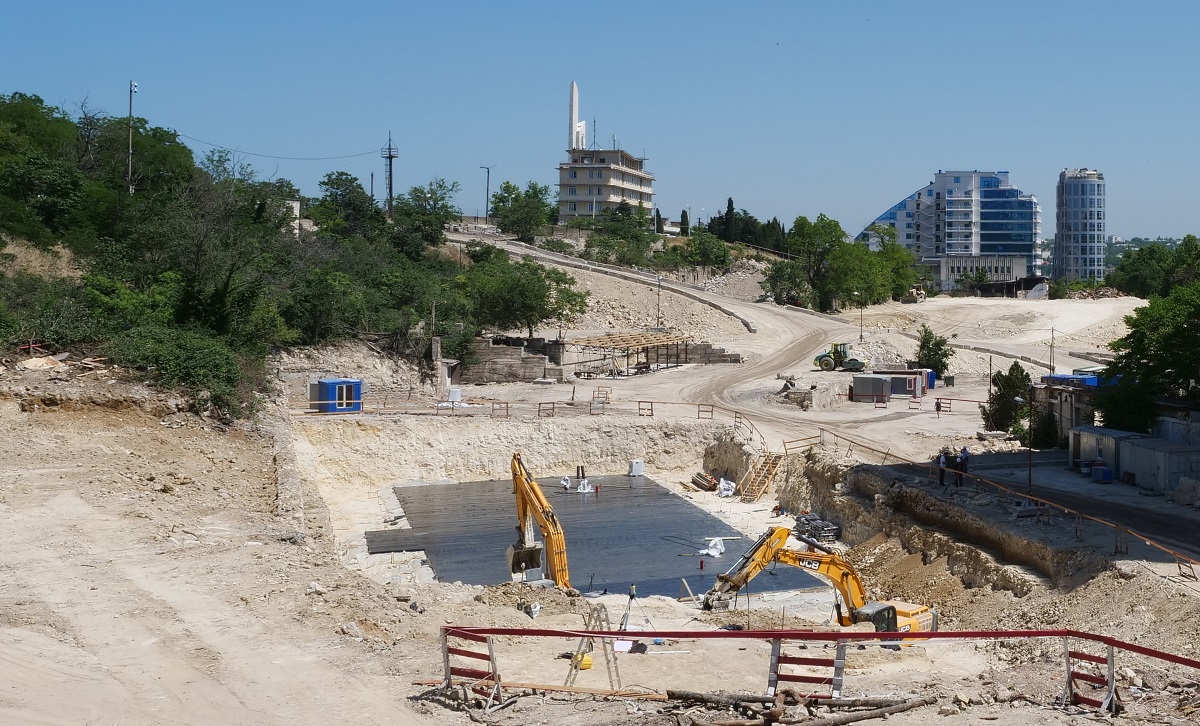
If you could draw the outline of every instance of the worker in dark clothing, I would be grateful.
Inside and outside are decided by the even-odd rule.
[[[970,455],[966,446],[963,446],[959,455],[959,475],[960,486],[963,474],[968,473],[969,471],[969,461]]]
[[[945,472],[947,463],[946,450],[944,449],[938,454],[937,462],[939,474],[939,486],[945,486]]]
[[[940,399],[935,399],[935,412],[940,420],[940,414],[942,410],[942,403]]]

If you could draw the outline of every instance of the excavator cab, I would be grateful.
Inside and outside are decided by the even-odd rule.
[[[896,632],[898,628],[898,616],[895,606],[887,603],[875,602],[865,604],[853,612],[855,623],[869,622],[873,624],[876,632]]]

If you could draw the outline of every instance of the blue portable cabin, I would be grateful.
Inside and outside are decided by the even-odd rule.
[[[324,378],[317,381],[317,410],[323,413],[349,413],[362,411],[362,380],[345,378]]]

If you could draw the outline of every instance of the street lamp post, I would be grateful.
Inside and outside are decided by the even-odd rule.
[[[860,343],[864,341],[863,328],[863,305],[862,298],[859,293],[856,291],[852,293],[856,299],[859,305],[860,309],[860,337],[859,339]]]
[[[1029,420],[1029,425],[1027,431],[1027,493],[1032,497],[1032,452],[1034,417],[1033,392],[1033,387],[1031,384],[1028,391],[1028,400],[1016,396],[1012,400],[1020,405],[1024,405],[1028,404]]]
[[[490,169],[498,165],[494,164],[489,166],[480,166],[479,168],[486,170],[485,208],[485,225],[490,224]]]

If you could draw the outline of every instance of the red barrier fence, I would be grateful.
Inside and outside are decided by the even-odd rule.
[[[772,645],[771,663],[768,672],[768,691],[772,691],[780,680],[830,686],[831,693],[809,694],[816,699],[839,695],[842,687],[845,643],[857,641],[880,641],[893,644],[898,640],[1007,640],[1037,638],[1063,638],[1066,680],[1062,703],[1088,705],[1101,710],[1116,712],[1121,706],[1115,678],[1115,650],[1126,651],[1200,671],[1200,661],[1123,641],[1107,636],[1069,629],[1023,630],[942,631],[920,633],[787,630],[701,631],[679,630],[647,631],[606,631],[464,626],[443,626],[443,643],[449,636],[481,642],[492,636],[621,639],[723,640],[728,639],[769,641]],[[839,646],[835,659],[807,659],[780,655],[782,644],[788,641],[810,641],[834,643]],[[810,665],[835,668],[832,676],[784,676],[778,672],[779,665],[789,664]],[[1102,644],[1108,648],[1105,656],[1092,655],[1072,648],[1072,640]],[[1105,688],[1105,697],[1099,700],[1080,694],[1075,681],[1081,681]],[[1104,676],[1075,670],[1074,661],[1090,662],[1108,667]],[[444,682],[446,688],[454,683],[454,670],[447,664]],[[492,670],[496,672],[493,655]]]

